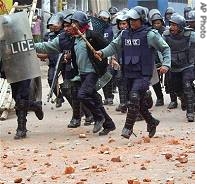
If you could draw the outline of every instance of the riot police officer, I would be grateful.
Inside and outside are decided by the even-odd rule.
[[[107,11],[105,10],[101,10],[99,13],[98,18],[102,19],[105,22],[106,26],[103,32],[104,35],[103,35],[106,40],[110,43],[112,41],[114,34],[113,32],[111,22],[110,24],[111,18],[111,14]],[[104,95],[105,99],[103,104],[106,105],[113,105],[114,94],[112,93],[113,89],[113,78],[102,88]],[[109,65],[108,66],[107,70],[113,75],[114,71]]]
[[[128,95],[127,88],[126,80],[125,82],[124,75],[122,74],[122,70],[115,70],[115,76],[117,84],[119,91],[119,97],[120,103],[116,109],[116,111],[119,111],[123,113],[126,113],[127,111]],[[128,17],[126,14],[126,12],[122,12],[122,13],[116,16],[116,20],[118,31],[117,35],[115,35],[115,38],[124,30],[129,28],[129,24]],[[117,59],[117,60],[122,68],[122,58],[120,52],[116,57],[112,57],[112,59]]]
[[[187,14],[186,19],[186,23],[187,27],[192,28],[195,32],[195,10],[192,10]]]
[[[180,98],[181,100],[181,104],[182,110],[187,110],[186,115],[188,122],[194,122],[194,103],[195,101],[194,86],[193,82],[195,78],[194,64],[195,56],[195,46],[194,33],[191,29],[185,28],[186,24],[185,18],[178,14],[173,14],[170,20],[170,29],[165,31],[163,34],[164,38],[170,47],[171,49],[171,80],[173,89]]]
[[[59,52],[63,50],[63,46],[67,45],[67,46],[73,48],[72,53],[76,53],[73,56],[72,61],[75,61],[78,68],[79,75],[81,79],[81,86],[78,91],[77,95],[77,99],[83,103],[91,112],[93,116],[95,122],[93,130],[93,134],[99,132],[99,136],[103,135],[107,135],[111,131],[115,130],[115,125],[110,116],[106,112],[103,106],[101,96],[97,93],[95,85],[99,77],[93,64],[91,60],[94,60],[91,56],[91,51],[86,47],[86,43],[83,40],[79,35],[77,31],[74,30],[72,26],[72,22],[79,28],[82,33],[86,32],[86,36],[89,41],[93,41],[95,42],[94,46],[103,47],[106,42],[100,34],[89,30],[89,20],[87,16],[84,12],[80,11],[75,11],[72,15],[66,16],[64,20],[64,27],[65,33],[56,38],[50,43],[42,43],[36,44],[36,48],[39,53],[39,51],[52,52]],[[102,127],[104,128],[100,133]],[[107,69],[104,66],[103,69]]]
[[[165,12],[164,17],[164,21],[166,26],[169,26],[169,21],[173,13],[175,13],[175,11],[173,7],[168,7]]]
[[[9,30],[4,32],[3,36],[0,39],[6,45],[0,44],[0,54],[2,58],[3,68],[7,80],[11,85],[12,92],[12,96],[15,101],[15,108],[17,119],[18,127],[17,125],[16,133],[13,139],[21,139],[26,137],[27,130],[26,126],[27,118],[27,114],[29,110],[35,111],[35,114],[39,120],[42,120],[44,116],[42,109],[42,104],[39,102],[35,102],[29,99],[29,96],[31,79],[40,76],[40,67],[37,59],[35,50],[33,46],[33,39],[31,33],[31,29],[29,25],[28,18],[26,12],[18,12],[13,14],[8,15],[4,15],[1,17],[4,23],[5,24],[0,25],[1,28],[4,27],[3,31],[4,30]],[[13,29],[15,25],[17,29]],[[29,43],[30,47],[25,43]]]
[[[161,36],[162,34],[165,29],[163,18],[160,13],[159,10],[155,9],[151,9],[149,13],[149,21],[153,28],[158,30]],[[161,74],[160,75],[159,70],[157,70],[159,77],[159,82],[155,84],[152,86],[156,95],[157,98],[155,106],[163,106],[164,104],[164,98],[161,85],[162,80],[163,76],[163,74]],[[155,62],[157,69],[162,65],[161,60],[157,51],[155,53]]]
[[[122,49],[123,67],[123,71],[128,84],[129,98],[128,111],[124,127],[121,134],[122,137],[129,139],[133,131],[133,127],[135,123],[138,110],[145,120],[147,124],[147,130],[149,133],[149,137],[153,137],[156,132],[156,128],[159,124],[159,120],[155,119],[152,115],[148,110],[145,99],[146,95],[146,91],[149,89],[150,81],[152,74],[154,66],[154,49],[159,50],[163,54],[164,58],[163,64],[160,68],[160,73],[166,73],[170,67],[170,49],[168,45],[162,38],[157,31],[151,29],[145,24],[146,18],[146,14],[144,8],[138,6],[129,10],[127,14],[129,17],[130,28],[125,30],[105,48],[100,51],[96,51],[96,55],[106,57],[112,55],[118,51]]]
[[[55,14],[53,14],[48,23],[48,26],[52,26],[53,27],[53,31],[51,31],[48,35],[47,41],[50,41],[54,39],[55,37],[63,32],[63,15],[59,12]],[[58,54],[48,54],[49,63],[48,66],[49,66],[48,71],[48,83],[50,87],[51,87],[55,70],[58,57]],[[64,97],[63,99],[62,93],[60,89],[61,88],[55,88],[53,91],[56,97],[56,108],[57,108],[61,107],[63,102],[64,102]]]

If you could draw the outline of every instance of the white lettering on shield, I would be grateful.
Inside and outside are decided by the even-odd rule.
[[[27,40],[24,40],[12,43],[11,46],[12,55],[13,54],[17,54],[17,53],[30,51],[35,49],[34,46],[33,40],[31,39]]]

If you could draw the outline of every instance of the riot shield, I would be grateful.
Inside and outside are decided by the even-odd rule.
[[[104,75],[99,78],[96,84],[96,89],[97,91],[104,87],[112,78],[112,74],[111,73],[107,71]]]
[[[8,15],[4,15],[0,16],[0,52],[2,53],[3,67],[4,72],[5,70],[6,77],[9,83],[12,83],[28,79],[31,79],[40,76],[41,74],[39,63],[36,53],[35,49],[32,35],[27,14],[26,12],[19,12]]]
[[[91,16],[87,17],[89,18],[92,24],[93,30],[103,35],[104,35],[104,29],[108,26],[106,22],[105,21],[98,18],[96,17]]]

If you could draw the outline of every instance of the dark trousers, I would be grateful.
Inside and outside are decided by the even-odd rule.
[[[98,77],[96,73],[86,73],[88,74],[84,74],[80,75],[81,79],[81,86],[78,92],[78,98],[91,112],[95,121],[100,121],[104,118],[105,119],[105,123],[103,125],[104,128],[108,128],[109,127],[114,126],[114,124],[111,118],[106,112],[103,106],[100,94],[97,92],[95,86],[98,79]]]

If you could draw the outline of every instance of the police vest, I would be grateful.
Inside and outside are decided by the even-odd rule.
[[[171,49],[171,67],[173,68],[180,69],[188,66],[191,65],[189,56],[190,46],[190,39],[191,31],[186,31],[181,37],[180,35],[176,36],[171,35],[169,31],[166,31],[162,34],[165,36],[166,40],[166,41]]]
[[[108,27],[104,29],[104,38],[110,43],[113,39],[114,34],[113,33],[112,27],[110,24]]]
[[[123,57],[123,61],[125,74],[131,75],[131,74],[128,73],[133,73],[132,75],[141,76],[139,75],[152,76],[154,63],[154,49],[150,47],[149,46],[147,40],[147,34],[149,30],[152,30],[144,25],[143,27],[134,32],[133,33],[130,29],[128,30],[123,31],[122,36]]]

